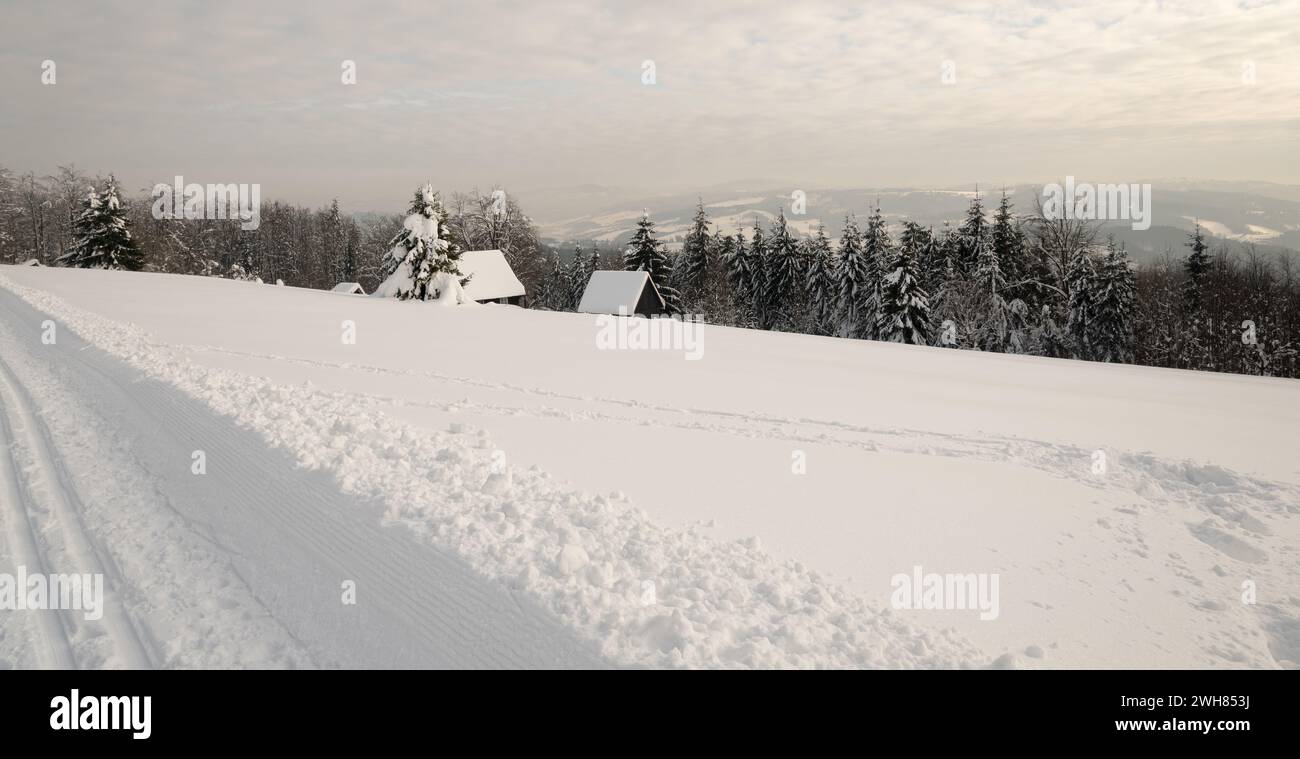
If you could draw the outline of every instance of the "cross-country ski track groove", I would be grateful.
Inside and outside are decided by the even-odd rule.
[[[117,589],[120,577],[111,561],[105,561],[104,554],[82,524],[80,500],[61,464],[46,427],[33,412],[30,398],[15,378],[7,363],[0,357],[0,397],[4,420],[1,429],[9,456],[4,472],[11,493],[16,494],[8,514],[15,520],[10,530],[15,554],[31,555],[36,572],[101,575],[104,583],[102,618],[90,621],[76,609],[58,611],[62,629],[55,631],[49,622],[40,623],[48,651],[48,665],[67,669],[81,665],[69,634],[83,624],[99,629],[110,638],[115,656],[122,666],[138,669],[153,666],[157,656],[140,635],[121,602]],[[64,566],[50,559],[50,550],[42,551],[35,532],[35,512],[47,515],[57,526],[57,535],[68,558]],[[36,612],[45,617],[51,616],[47,610]]]
[[[120,601],[130,590],[79,518],[83,508],[60,457],[11,363],[57,369],[57,379],[129,441],[129,458],[189,528],[223,550],[260,604],[303,649],[311,664],[324,667],[470,667],[483,668],[606,667],[594,644],[583,640],[528,599],[475,573],[458,558],[419,541],[404,530],[380,525],[378,507],[343,494],[324,472],[299,469],[287,453],[267,447],[252,431],[241,429],[173,387],[148,378],[63,329],[54,345],[41,345],[43,315],[6,290],[0,289],[0,318],[17,338],[8,342],[26,350],[6,351],[0,367],[0,396],[3,400],[6,466],[0,468],[5,490],[8,544],[16,564],[28,563],[28,572],[102,572],[105,577],[104,632],[112,636],[117,666],[136,668],[166,666],[147,630],[139,631]],[[58,616],[32,611],[46,652],[39,659],[42,666],[65,668],[79,666],[66,633],[75,610]],[[31,518],[34,503],[43,506],[47,499],[76,563],[72,567],[51,566]],[[191,451],[204,450],[208,471],[201,475],[191,473]],[[355,583],[357,603],[349,606],[341,601],[343,581]]]

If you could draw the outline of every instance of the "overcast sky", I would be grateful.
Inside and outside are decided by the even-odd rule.
[[[975,182],[1039,181],[1069,174],[1105,182],[1178,177],[1300,182],[1300,7],[1288,0],[1196,0],[1192,2],[816,3],[800,0],[725,2],[334,2],[4,2],[0,2],[0,166],[46,173],[67,162],[94,173],[113,171],[132,189],[183,174],[188,182],[260,182],[263,196],[317,205],[336,195],[347,208],[401,211],[414,185],[427,179],[445,191],[502,184],[525,198],[546,188],[593,184],[643,191],[691,190],[759,176],[802,187],[934,186]],[[57,85],[41,85],[42,60],[56,62]],[[342,61],[356,61],[357,84],[341,83]],[[645,60],[654,62],[655,84],[643,84]],[[944,61],[955,65],[955,83],[943,83]]]

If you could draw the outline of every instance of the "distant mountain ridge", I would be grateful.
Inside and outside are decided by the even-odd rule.
[[[543,238],[554,244],[597,243],[619,247],[627,242],[643,209],[648,209],[669,249],[678,248],[693,219],[696,203],[702,200],[715,230],[733,234],[739,228],[749,233],[757,219],[765,228],[783,208],[792,227],[800,236],[812,235],[821,224],[833,239],[839,236],[846,214],[866,217],[877,203],[895,234],[901,222],[909,220],[940,229],[946,223],[959,224],[977,188],[878,188],[805,190],[806,214],[792,214],[792,189],[749,189],[739,181],[694,194],[648,194],[640,197],[612,188],[590,188],[587,200],[609,200],[607,205],[592,204],[592,213],[553,221],[538,221]],[[1152,181],[1152,226],[1146,230],[1134,230],[1127,221],[1103,223],[1103,235],[1113,235],[1139,261],[1154,259],[1170,249],[1180,256],[1184,241],[1198,220],[1207,233],[1224,241],[1231,250],[1243,251],[1253,244],[1265,256],[1286,251],[1300,259],[1300,197],[1300,187],[1260,182],[1211,182],[1179,179]],[[1019,216],[1030,213],[1042,186],[1021,184],[1005,188]],[[981,185],[978,191],[991,217],[1004,188]]]

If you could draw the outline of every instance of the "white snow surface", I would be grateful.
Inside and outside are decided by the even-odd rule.
[[[480,574],[535,601],[617,665],[692,667],[1296,667],[1300,651],[1300,382],[1053,360],[710,327],[703,360],[685,361],[671,351],[597,351],[593,316],[506,309],[432,309],[416,304],[212,279],[124,272],[0,267],[0,284],[100,348],[206,402],[214,413],[291,453],[302,468],[327,472],[340,489],[385,503],[384,523],[462,557]],[[987,622],[972,611],[890,609],[891,578],[917,567],[939,573],[997,573],[1001,614]],[[219,654],[179,659],[181,666],[221,666]],[[122,599],[138,625],[151,625],[150,612]],[[345,319],[356,323],[356,345],[338,339]],[[292,641],[276,642],[280,660],[293,661]],[[280,610],[268,604],[269,641]],[[1253,604],[1242,601],[1246,582],[1256,590]]]

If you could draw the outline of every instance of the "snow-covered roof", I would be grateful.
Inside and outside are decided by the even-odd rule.
[[[648,285],[660,307],[664,308],[664,302],[646,271],[623,271],[600,270],[593,272],[584,292],[577,310],[583,313],[608,314],[618,314],[621,307],[629,314],[635,313],[642,294]]]
[[[473,276],[463,290],[472,300],[481,301],[521,296],[525,295],[525,288],[513,271],[499,249],[463,252],[459,261],[459,269],[463,276]]]
[[[355,282],[343,282],[336,285],[332,290],[334,293],[355,294],[365,295],[366,293],[360,284]]]

